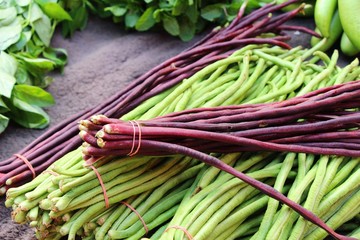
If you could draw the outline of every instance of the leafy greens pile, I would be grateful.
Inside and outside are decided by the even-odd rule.
[[[67,53],[64,49],[51,47],[50,43],[56,27],[60,25],[63,36],[71,37],[76,30],[83,30],[86,26],[89,14],[91,13],[102,18],[111,18],[114,23],[119,23],[124,29],[137,31],[164,30],[171,35],[178,37],[184,41],[189,41],[198,33],[202,31],[211,22],[218,25],[224,24],[235,18],[241,5],[245,0],[219,1],[177,0],[79,0],[75,1],[67,0],[0,0],[0,133],[6,129],[10,119],[24,127],[31,128],[45,128],[51,120],[43,108],[51,105],[55,102],[51,94],[43,89],[51,83],[52,78],[46,75],[50,71],[58,68],[61,72],[67,62]],[[272,1],[268,0],[249,0],[247,6],[247,12]]]
[[[4,131],[7,126],[10,119],[14,121],[22,126],[30,128],[45,128],[49,123],[49,117],[42,108],[54,104],[54,100],[50,93],[43,90],[52,80],[49,76],[45,76],[46,73],[57,68],[62,70],[67,61],[67,52],[63,49],[49,47],[56,26],[60,21],[67,20],[71,20],[70,16],[58,3],[54,2],[38,0],[39,1],[25,0],[4,0],[0,2],[0,133]]]
[[[88,5],[94,13],[102,17],[112,17],[113,21],[124,25],[128,29],[134,29],[137,31],[146,31],[150,29],[163,29],[172,36],[176,36],[185,41],[191,40],[196,34],[202,31],[209,22],[211,22],[222,25],[233,20],[236,16],[244,0],[220,1],[208,0],[210,1],[190,0],[138,0],[132,1],[90,0]],[[247,12],[273,1],[267,0],[249,0],[247,4]]]

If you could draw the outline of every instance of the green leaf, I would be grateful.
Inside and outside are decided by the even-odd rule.
[[[59,48],[54,48],[48,47],[50,48],[45,48],[44,53],[43,51],[43,56],[48,59],[55,63],[55,67],[58,68],[60,68],[60,71],[63,72],[64,67],[67,63],[68,59],[68,55],[65,49]]]
[[[201,17],[202,17],[207,20],[212,22],[219,18],[223,17],[224,13],[224,10],[222,4],[212,4],[214,5],[209,5],[205,7],[201,10]]]
[[[5,130],[8,125],[9,121],[9,118],[5,117],[4,115],[0,114],[0,133],[1,133]]]
[[[15,19],[17,15],[17,12],[15,7],[8,7],[10,8],[0,9],[0,26],[6,26],[11,24]]]
[[[130,28],[134,28],[136,24],[139,19],[140,16],[136,12],[128,11],[126,15],[125,16],[125,23],[126,27]]]
[[[161,22],[161,18],[162,14],[164,11],[164,9],[156,9],[153,14],[153,18],[154,18],[156,22]]]
[[[67,21],[72,21],[72,19],[70,15],[57,3],[53,2],[47,2],[49,3],[42,4],[40,5],[45,14],[51,19],[54,19],[58,21],[69,20]]]
[[[71,9],[69,13],[73,20],[74,21],[68,22],[69,21],[63,22],[62,23],[62,35],[65,36],[72,37],[75,31],[77,30],[81,30],[85,29],[86,26],[88,21],[88,12],[85,6],[82,6],[77,8]]]
[[[180,27],[178,23],[176,18],[168,15],[166,14],[165,13],[162,17],[163,25],[164,29],[169,33],[174,36],[178,36],[180,33]]]
[[[21,7],[24,7],[29,5],[32,0],[15,0],[16,4]]]
[[[13,92],[14,97],[28,103],[28,104],[41,107],[45,107],[53,105],[55,101],[51,94],[44,90],[38,87],[34,86],[27,85],[23,85],[17,84],[19,85],[15,85]]]
[[[16,59],[10,55],[3,51],[1,51],[0,54],[0,71],[2,71],[8,74],[13,76],[16,73],[18,64],[17,63]]]
[[[160,0],[158,4],[158,7],[163,9],[167,11],[171,11],[173,7],[173,3],[171,1],[167,0]]]
[[[65,9],[76,9],[80,7],[86,5],[84,4],[89,4],[90,7],[93,4],[90,1],[86,0],[65,0],[60,2],[64,5]],[[57,2],[59,0],[36,0],[34,1],[41,2],[46,2],[53,1]]]
[[[185,14],[189,19],[192,23],[196,24],[198,23],[199,15],[199,10],[198,10],[196,5],[194,4],[192,5],[190,5]]]
[[[29,9],[28,15],[26,15],[26,17],[30,17],[29,20],[31,23],[36,21],[40,19],[41,19],[44,14],[39,5],[34,2],[30,5],[31,7]]]
[[[0,0],[0,8],[4,9],[5,8],[11,7],[13,4],[13,2],[12,1],[4,0]]]
[[[76,20],[76,29],[82,30],[86,27],[88,19],[88,11],[87,11],[85,6],[78,8],[75,14],[74,20]]]
[[[21,51],[26,45],[31,38],[32,35],[31,31],[24,31],[24,29],[20,36],[20,38],[16,43],[9,47],[9,52],[14,52]]]
[[[55,66],[55,64],[53,61],[43,58],[35,58],[21,57],[22,60],[27,64],[35,68],[40,70],[38,71],[47,72],[53,70]]]
[[[172,10],[172,14],[173,16],[177,16],[181,15],[181,14],[186,12],[188,8],[188,1],[186,0],[176,0],[174,4],[174,6]]]
[[[53,33],[52,32],[51,22],[49,18],[49,17],[44,14],[43,14],[41,18],[33,22],[33,25],[36,32],[38,36],[44,44],[45,46],[49,46],[52,36]]]
[[[27,42],[26,47],[25,45],[27,51],[25,52],[20,52],[21,54],[25,53],[32,57],[38,57],[43,52],[44,46],[37,46],[37,44],[35,44],[35,38],[39,38],[35,35],[33,35],[33,38],[29,41]],[[41,41],[40,39],[39,41]]]
[[[195,36],[196,28],[195,24],[186,17],[184,15],[180,20],[180,33],[179,35],[181,40],[184,41],[190,41]]]
[[[20,64],[15,74],[15,76],[17,84],[30,84],[32,83],[28,72],[25,66]]]
[[[135,29],[139,31],[144,31],[148,30],[155,25],[155,20],[153,16],[153,14],[155,9],[154,7],[150,7],[145,10],[145,11],[140,17],[137,22],[135,26]]]
[[[1,70],[0,71],[0,95],[2,95],[8,98],[12,97],[11,96],[12,91],[14,86],[16,82],[16,81],[15,77],[9,74],[8,73]]]
[[[0,27],[0,50],[5,50],[10,46],[15,43],[20,39],[22,28],[19,22],[18,23],[13,25],[5,26]]]
[[[9,111],[9,109],[3,100],[1,96],[0,97],[0,113],[4,113]]]
[[[118,17],[122,16],[127,12],[127,8],[124,7],[120,5],[112,5],[114,6],[107,7],[103,10],[108,11],[110,11],[114,16]]]
[[[16,98],[17,97],[13,97],[11,102],[13,106],[11,107],[11,111],[7,113],[7,116],[14,121],[24,127],[29,128],[36,128],[41,129],[47,127],[50,122],[50,119],[46,112],[39,107],[28,104],[28,103]]]

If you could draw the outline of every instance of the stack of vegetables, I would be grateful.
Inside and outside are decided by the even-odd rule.
[[[143,148],[147,141],[142,134],[142,124],[153,121],[165,122],[177,117],[190,117],[190,112],[202,114],[206,111],[233,110],[229,105],[238,105],[239,110],[254,111],[270,107],[263,119],[271,118],[272,101],[284,106],[288,98],[291,106],[298,99],[310,99],[310,103],[330,92],[350,98],[349,90],[339,93],[341,87],[358,86],[358,82],[349,83],[360,78],[360,67],[357,59],[343,68],[337,66],[338,52],[334,52],[331,57],[317,50],[323,42],[310,49],[290,48],[283,42],[288,36],[278,35],[283,23],[298,13],[300,9],[274,16],[267,15],[283,6],[268,5],[244,17],[242,8],[238,17],[226,28],[214,31],[191,48],[170,59],[142,76],[105,103],[71,118],[48,132],[25,149],[16,157],[3,162],[0,169],[6,169],[1,177],[3,192],[7,192],[6,206],[13,208],[12,217],[16,223],[26,223],[35,228],[37,239],[59,239],[64,236],[74,240],[78,235],[84,239],[139,239],[144,236],[155,239],[323,239],[329,234],[338,239],[356,239],[360,237],[359,221],[360,207],[360,159],[348,156],[318,155],[306,153],[259,151],[264,149],[255,148],[240,152],[218,146],[218,151],[211,151],[211,139],[201,142],[182,139],[184,145],[207,153],[191,154],[182,151],[169,152],[166,148]],[[89,152],[89,145],[101,147],[103,134],[101,121],[113,121],[116,125],[120,120],[129,122],[130,135],[122,139],[127,142],[121,154],[115,153],[95,155]],[[322,112],[313,105],[318,110],[299,112],[299,116],[289,116],[293,121],[307,117],[309,124],[345,117],[356,115],[358,106],[356,102],[344,101],[341,110],[331,105]],[[340,133],[355,134],[353,141],[340,142],[356,148],[357,122],[346,122],[327,133],[325,128],[320,134],[328,134],[339,138],[337,130],[346,128]],[[7,188],[26,181],[33,175],[37,175],[32,181],[15,188]],[[259,136],[262,141],[277,139],[270,134]],[[87,141],[80,147],[82,140],[77,136],[79,119],[82,138]],[[255,121],[255,126],[266,127],[268,122]],[[296,132],[288,135],[297,144]],[[90,117],[101,113],[111,118]],[[286,114],[278,125],[285,124]],[[233,169],[227,173],[218,169],[221,164],[222,170]],[[21,164],[20,158],[27,162],[29,166]],[[341,83],[348,83],[338,87],[330,87]],[[220,119],[207,117],[208,121]],[[280,206],[278,199],[286,204]],[[168,141],[174,142],[170,134]],[[215,125],[221,127],[221,121]],[[320,59],[323,64],[316,64]]]
[[[80,1],[60,0],[8,0],[0,2],[0,83],[1,87],[0,92],[0,134],[7,128],[10,119],[25,128],[46,128],[50,122],[49,116],[42,108],[52,106],[55,102],[51,94],[44,90],[54,79],[47,74],[56,68],[62,72],[67,62],[67,53],[65,49],[51,47],[51,42],[54,32],[59,27],[64,36],[73,36],[76,30],[83,30],[87,25],[89,12],[101,17],[112,17],[115,23],[121,22],[126,29],[134,29],[138,31],[145,31],[156,28],[163,28],[169,34],[180,37],[184,41],[192,39],[195,34],[203,30],[209,21],[218,24],[223,24],[234,19],[243,1],[230,3],[223,1],[214,2],[180,1],[157,2],[153,1],[124,1],[120,3],[111,1],[84,0]],[[271,1],[253,1],[246,7],[249,11]]]
[[[0,133],[6,129],[10,119],[23,127],[34,128],[44,128],[48,125],[50,121],[49,117],[43,108],[54,104],[54,100],[50,93],[43,90],[53,79],[45,74],[54,69],[58,69],[62,70],[67,61],[67,52],[63,49],[50,47],[50,42],[56,26],[62,21],[70,20],[71,18],[60,5],[54,2],[41,1],[37,2],[27,0],[23,1],[1,1],[0,6],[0,113]]]
[[[272,18],[268,14],[281,8],[282,6],[269,5],[247,16],[239,23],[240,17],[228,27],[220,31],[217,29],[212,32],[200,42],[189,49],[172,58],[152,69],[125,88],[100,105],[71,117],[48,131],[30,144],[17,155],[5,160],[0,163],[0,192],[5,193],[10,186],[14,186],[25,181],[44,170],[52,163],[68,152],[76,148],[81,145],[81,140],[78,136],[77,122],[82,119],[86,119],[96,114],[102,113],[110,117],[119,117],[128,112],[135,107],[149,98],[169,89],[184,79],[191,76],[200,69],[209,64],[218,60],[225,58],[240,47],[250,43],[268,43],[274,45],[279,45],[289,49],[291,47],[283,41],[290,38],[287,36],[275,36],[263,38],[256,37],[265,32],[276,32],[281,31],[277,27],[300,11],[300,9]],[[26,158],[33,167],[33,172],[19,159],[20,155]],[[245,6],[240,10],[240,16],[245,10]],[[162,96],[156,97],[160,100]],[[259,19],[260,17],[261,21],[255,21]]]
[[[188,153],[193,150],[208,153],[224,153],[244,151],[275,151],[313,153],[318,154],[339,155],[355,157],[360,156],[357,143],[357,125],[359,113],[356,109],[360,106],[357,97],[360,92],[359,88],[360,82],[355,81],[348,84],[327,88],[281,102],[265,104],[248,104],[206,108],[198,108],[178,112],[153,119],[140,121],[126,121],[99,115],[92,117],[90,121],[81,121],[80,130],[80,135],[87,144],[83,144],[83,153],[87,165],[91,165],[97,161],[102,161],[99,157],[117,155],[122,156],[139,154],[144,155],[164,155],[183,151],[187,148]]]

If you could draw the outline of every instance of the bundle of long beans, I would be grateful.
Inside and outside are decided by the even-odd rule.
[[[181,239],[194,237],[197,231],[202,230],[196,239],[207,239],[210,229],[225,229],[223,224],[234,224],[222,234],[215,239],[234,239],[239,236],[250,236],[260,227],[262,234],[269,228],[265,225],[288,218],[290,222],[299,221],[298,234],[304,222],[312,230],[319,231],[284,204],[281,214],[273,213],[279,209],[278,201],[267,197],[233,176],[188,157],[182,155],[170,156],[160,156],[104,157],[85,167],[81,149],[79,148],[66,154],[30,182],[16,188],[11,188],[7,193],[6,205],[13,208],[12,217],[17,223],[27,223],[35,228],[37,239],[58,239],[65,235],[71,240],[79,236],[85,239],[138,239],[145,236],[155,239]],[[226,105],[261,103],[284,100],[323,87],[359,79],[360,70],[357,60],[343,68],[336,66],[338,56],[336,51],[330,58],[326,55],[313,49],[296,48],[289,50],[282,48],[263,45],[249,45],[238,50],[231,49],[228,56],[221,55],[221,60],[207,63],[201,68],[185,67],[177,69],[170,65],[166,71],[183,70],[194,70],[190,76],[183,78],[166,90],[162,90],[157,94],[136,106],[132,106],[120,114],[122,120],[143,120],[150,119],[176,111],[201,107],[212,107]],[[357,199],[360,181],[358,159],[347,158],[342,161],[333,160],[336,164],[329,166],[329,175],[325,178],[321,172],[325,170],[326,162],[317,167],[320,162],[316,156],[310,155],[304,159],[303,154],[288,156],[264,152],[260,154],[210,154],[215,158],[239,171],[249,174],[253,178],[285,194],[295,203],[310,205],[310,210],[316,213],[319,199],[324,199],[324,193],[330,194],[329,199],[321,209],[327,213],[323,219],[329,227],[336,229],[344,226],[347,221],[356,224],[356,216],[360,211]],[[215,202],[217,191],[224,182],[223,196],[219,202]],[[204,213],[192,230],[189,226],[201,213]],[[226,192],[226,187],[232,178],[234,182],[230,193]],[[330,233],[323,231],[320,236],[312,239],[322,239]],[[161,78],[149,85],[149,89],[161,82]],[[283,232],[286,240],[285,233],[291,232],[292,228],[286,227]],[[335,193],[322,190],[322,188],[339,190]],[[213,213],[213,217],[205,227],[206,219]],[[313,64],[320,59],[324,61],[322,65]],[[356,237],[356,227],[352,227],[346,234],[355,229],[354,236]],[[327,229],[336,237],[346,239]],[[186,231],[185,238],[178,229]],[[208,193],[210,198],[201,203]],[[282,229],[283,224],[277,223],[278,229]],[[204,211],[213,203],[213,207],[209,208],[209,212]],[[186,215],[194,209],[194,215]],[[246,194],[247,198],[237,198]],[[176,236],[166,236],[175,232]],[[272,212],[264,213],[265,208]],[[195,200],[191,205],[186,202]],[[210,38],[206,41],[217,41]],[[315,190],[309,191],[310,186]],[[76,123],[76,136],[78,131]],[[106,112],[101,112],[110,117]]]
[[[200,108],[176,113],[150,120],[125,122],[118,119],[110,119],[103,116],[94,116],[90,122],[82,122],[80,135],[86,142],[83,151],[87,164],[91,165],[101,157],[115,155],[123,156],[136,154],[156,156],[158,155],[181,154],[200,159],[206,163],[215,166],[236,176],[245,182],[295,209],[304,217],[313,221],[307,213],[303,213],[288,202],[282,201],[277,192],[268,192],[262,184],[257,184],[240,174],[236,175],[228,166],[209,157],[201,156],[198,151],[210,153],[223,153],[247,151],[275,151],[341,155],[355,157],[360,157],[358,141],[358,130],[359,114],[357,110],[360,102],[356,100],[360,92],[360,80],[344,84],[321,89],[302,96],[275,103],[219,107],[215,108]]]
[[[359,133],[358,124],[360,117],[359,111],[360,80],[320,89],[311,93],[283,101],[264,104],[250,104],[225,106],[210,108],[199,108],[178,112],[153,119],[140,121],[125,121],[100,115],[92,117],[90,121],[80,121],[80,135],[87,144],[83,144],[83,153],[89,165],[99,157],[115,155],[122,156],[139,154],[144,155],[166,155],[172,152],[167,149],[162,149],[162,143],[173,144],[175,153],[177,145],[208,153],[223,153],[249,151],[266,151],[295,152],[360,157]],[[158,142],[159,146],[155,147]]]
[[[238,17],[226,28],[217,28],[203,39],[184,51],[162,63],[144,74],[104,102],[97,106],[70,117],[56,126],[50,129],[22,150],[8,159],[0,161],[0,194],[4,194],[9,187],[16,186],[28,181],[44,170],[51,164],[70,151],[75,149],[81,145],[81,141],[77,135],[77,122],[82,119],[87,119],[93,115],[101,113],[107,116],[119,118],[137,106],[153,96],[157,95],[191,76],[206,65],[225,58],[241,47],[253,43],[265,43],[290,48],[284,41],[289,40],[288,36],[280,34],[282,24],[296,15],[302,8],[297,9],[291,12],[281,14],[275,16],[268,15],[297,0],[292,0],[287,3],[277,5],[269,4],[243,17],[245,5],[240,9]],[[262,33],[276,33],[272,36],[259,37]],[[299,30],[311,32],[299,26]]]
[[[18,188],[13,188],[8,191],[6,205],[13,208],[13,218],[16,222],[23,223],[27,222],[36,228],[38,239],[55,239],[67,235],[69,239],[74,239],[76,235],[91,239],[128,238],[138,239],[139,235],[133,234],[139,230],[142,236],[149,230],[148,236],[155,230],[153,239],[157,239],[163,234],[170,233],[183,225],[176,224],[166,231],[168,220],[182,212],[178,200],[172,200],[170,188],[185,187],[184,192],[178,195],[186,206],[186,200],[201,194],[206,185],[217,182],[217,178],[213,176],[205,180],[206,171],[221,175],[218,169],[210,168],[193,159],[181,156],[157,157],[152,156],[114,157],[105,157],[85,168],[80,148],[66,155],[32,181]],[[336,67],[337,51],[331,58],[313,49],[307,50],[297,49],[287,50],[277,47],[269,47],[262,45],[248,45],[230,56],[209,65],[171,89],[153,97],[123,116],[121,120],[146,120],[177,111],[205,106],[210,107],[230,104],[268,102],[290,98],[318,88],[344,82],[352,81],[359,77],[358,60],[343,68]],[[265,154],[258,156],[235,154],[216,156],[223,163],[233,166],[239,171],[247,173],[258,170],[261,174],[250,176],[278,189],[276,182],[283,165],[283,156]],[[344,204],[353,204],[353,196],[359,186],[359,176],[348,167],[345,175],[339,168],[338,185],[346,181],[348,195],[330,212],[335,216]],[[299,163],[304,169],[292,164],[294,173],[279,175],[289,183],[284,189],[283,193],[294,186],[292,180],[295,175],[304,176],[315,161],[310,159],[307,163]],[[240,211],[253,201],[259,212],[270,200],[251,188],[253,192],[252,198],[245,202],[232,202]],[[158,218],[150,214],[154,201],[148,196],[153,196],[164,203],[168,200],[169,205],[156,205],[155,210],[165,214]],[[300,187],[304,188],[301,200],[307,199],[307,188],[314,180],[313,169],[310,175]],[[313,59],[307,61],[302,58],[314,54],[317,59],[323,58],[324,65],[313,65]],[[129,215],[137,223],[135,229],[123,233],[129,226],[125,220]],[[136,213],[129,211],[122,201],[129,202],[143,218],[144,225]],[[335,226],[329,225],[334,229],[345,223],[348,219],[344,218],[337,221]],[[280,163],[276,168],[262,171],[266,164],[272,165]],[[352,214],[358,214],[360,210],[359,206],[352,205]],[[260,224],[261,216],[252,222],[254,229]],[[354,159],[352,169],[359,168],[358,159]],[[226,215],[224,211],[219,211],[225,214],[222,218],[233,219],[232,215]],[[287,208],[287,213],[295,214],[294,221],[300,217]],[[247,163],[238,169],[235,165],[243,162]],[[160,117],[158,122],[165,121],[167,117]],[[203,209],[204,205],[199,203],[196,208]],[[89,121],[85,121],[86,127],[91,128]],[[151,204],[141,207],[139,202]],[[291,201],[301,204],[300,199]],[[186,185],[184,181],[189,181],[192,185]],[[252,207],[247,210],[250,217]],[[99,179],[93,168],[97,169]],[[237,183],[245,184],[237,179]]]
[[[183,236],[192,236],[188,239],[308,239],[326,239],[327,233],[311,224],[294,212],[286,205],[280,206],[277,200],[268,198],[229,174],[219,173],[210,167],[199,181],[197,193],[184,199],[173,218],[167,225],[167,229],[152,239],[187,239]],[[326,155],[320,156],[292,153],[271,155],[267,153],[249,155],[241,154],[231,154],[234,168],[273,186],[293,201],[301,203],[328,223],[332,227],[357,239],[359,238],[359,200],[360,194],[358,181],[360,172],[358,163],[360,159],[330,156]],[[108,233],[113,236],[119,232],[112,230]]]

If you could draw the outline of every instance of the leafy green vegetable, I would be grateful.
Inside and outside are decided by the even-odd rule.
[[[35,105],[32,105],[16,97],[12,97],[11,102],[12,103],[7,104],[11,110],[11,111],[6,114],[14,121],[24,127],[29,128],[39,128],[41,129],[46,127],[50,122],[50,121],[49,117],[46,112],[39,107]]]
[[[166,31],[170,34],[174,36],[178,36],[180,33],[180,27],[178,22],[176,18],[168,15],[166,14],[164,14],[163,19],[163,26]]]
[[[14,86],[16,82],[16,81],[15,77],[3,71],[0,71],[0,83],[1,95],[5,97],[10,98],[11,96],[12,91]]]
[[[6,26],[4,26],[0,27],[0,50],[5,50],[10,46],[18,41],[20,38],[21,33],[22,29],[21,25],[18,21],[14,21],[13,24]]]
[[[1,114],[0,115],[0,133],[2,133],[6,128],[8,126],[9,120],[8,118]]]
[[[128,11],[125,16],[125,26],[128,28],[134,28],[140,17],[138,13],[134,11]]]
[[[140,31],[144,31],[148,30],[155,25],[155,20],[153,16],[153,14],[155,10],[156,9],[152,7],[148,7],[150,8],[147,8],[138,20],[136,24],[135,25],[136,30]]]
[[[62,73],[67,62],[67,53],[64,49],[60,48],[54,48],[48,47],[50,48],[45,48],[43,52],[43,56],[47,59],[52,61],[54,64],[54,66],[52,67],[59,68]]]
[[[180,30],[180,34],[179,35],[182,41],[188,41],[192,39],[195,35],[196,31],[196,27],[195,23],[194,23],[186,16],[182,17],[184,18],[179,19]]]
[[[15,0],[11,1],[0,1],[0,114],[0,133],[3,132],[8,125],[9,119],[25,127],[34,128],[45,128],[49,123],[49,117],[42,108],[54,104],[54,100],[50,93],[46,92],[43,88],[47,86],[53,80],[45,74],[57,68],[63,71],[64,66],[67,62],[67,54],[65,50],[57,48],[50,47],[52,38],[55,28],[59,22],[71,21],[71,17],[62,6],[62,3],[55,0]]]
[[[68,20],[71,21],[72,19],[70,15],[57,3],[53,2],[48,2],[44,4],[40,4],[41,7],[44,12],[49,18],[54,19],[58,21]]]
[[[17,65],[18,64],[16,60],[12,57],[3,51],[1,52],[0,53],[0,71],[6,72],[7,73],[11,75],[13,75],[16,73]]]
[[[72,21],[69,21],[61,22],[61,30],[63,35],[71,37],[77,29],[78,30],[82,30],[86,27],[88,19],[88,14],[89,16],[88,10],[84,4],[83,4],[79,6],[76,5],[72,8],[69,9],[68,12],[72,19]]]
[[[112,6],[105,8],[105,11],[110,11],[113,15],[113,16],[117,17],[124,16],[124,15],[127,11],[127,9],[121,5],[115,5],[113,6]]]
[[[225,4],[212,4],[214,5],[209,5],[205,7],[201,10],[201,16],[205,19],[212,22],[216,20],[216,19],[220,19],[225,13],[226,7],[223,5]]]
[[[15,7],[11,7],[4,9],[0,9],[0,26],[6,26],[13,22],[15,19],[17,15],[17,12]]]
[[[42,89],[38,87],[34,86],[19,84],[14,87],[14,94],[13,92],[14,97],[18,99],[26,102],[32,105],[41,107],[45,107],[53,105],[55,103],[54,99],[51,94]]]
[[[171,35],[179,37],[184,41],[189,41],[198,33],[202,31],[209,22],[222,25],[231,20],[236,16],[238,11],[244,0],[221,1],[177,0],[132,0],[124,1],[102,0],[82,0],[82,6],[86,5],[91,12],[101,17],[107,18],[111,16],[115,23],[123,24],[126,29],[134,29],[138,31],[147,31],[153,29],[162,29]],[[247,11],[249,11],[273,0],[248,0]],[[64,31],[70,35],[77,29],[74,28],[69,31]],[[75,11],[76,7],[72,6],[70,11]],[[69,5],[70,0],[67,0],[65,5]],[[78,18],[76,22],[82,22]]]

